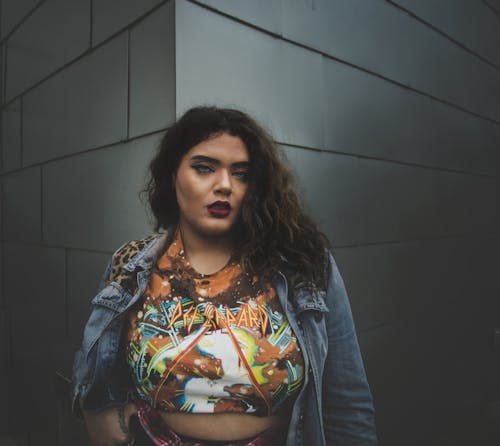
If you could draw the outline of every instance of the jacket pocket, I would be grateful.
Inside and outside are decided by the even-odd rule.
[[[106,286],[92,299],[91,303],[96,306],[101,306],[107,308],[116,312],[122,312],[125,308],[128,302],[126,298],[128,294],[121,286],[115,282],[111,282]]]
[[[311,368],[315,373],[315,380],[321,379],[321,375],[328,351],[328,340],[325,320],[325,316],[330,312],[325,302],[326,292],[303,286],[295,289],[294,299],[295,303],[295,313],[305,341],[308,350]]]
[[[97,342],[114,318],[123,313],[126,308],[127,304],[130,300],[130,295],[118,284],[112,282],[103,288],[91,301],[92,306],[92,310],[84,330],[82,345],[82,352],[87,359],[91,350]]]
[[[324,314],[330,312],[325,302],[326,293],[320,290],[316,290],[308,287],[301,287],[295,290],[294,300],[295,304],[295,312],[297,317],[301,318],[303,313],[309,311],[321,320]]]

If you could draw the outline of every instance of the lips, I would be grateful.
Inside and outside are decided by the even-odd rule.
[[[211,215],[218,218],[222,218],[227,216],[229,215],[231,211],[231,207],[228,201],[217,201],[207,206],[207,208]]]

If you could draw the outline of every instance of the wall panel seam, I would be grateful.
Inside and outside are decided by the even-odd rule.
[[[90,0],[90,15],[89,34],[89,49],[92,48],[93,38],[93,31],[94,11],[94,6],[93,1],[95,0]]]
[[[376,72],[370,69],[330,54],[310,46],[293,40],[254,24],[250,23],[202,3],[197,0],[184,0],[200,7],[250,28],[251,28],[275,38],[279,39],[285,42],[320,55],[330,60],[340,63],[376,77],[390,83],[423,96],[450,107],[500,126],[500,120],[495,119],[468,109],[460,105],[445,99],[440,98],[428,92],[416,88],[409,85]],[[500,71],[500,67],[496,68]]]
[[[29,87],[12,97],[8,102],[4,103],[4,107],[9,105],[14,102],[21,96],[30,92],[45,82],[54,77],[82,59],[92,54],[110,41],[123,33],[127,32],[136,25],[136,24],[145,19],[152,14],[158,9],[169,1],[174,1],[172,0],[164,0],[146,13],[104,40],[97,45],[86,50],[76,57],[70,60],[44,77],[37,81]],[[4,77],[4,87],[5,85],[5,75]],[[5,67],[4,68],[4,72],[6,72]]]
[[[0,226],[0,244],[3,243],[4,239],[4,219],[5,213],[4,202],[5,204],[4,195],[4,187],[3,178],[4,174],[3,173],[0,177],[0,219],[1,217]],[[3,246],[4,245],[0,246],[0,256],[2,256],[2,263],[1,261],[2,269],[2,274],[3,272],[3,268],[5,267],[5,263],[3,261]],[[1,278],[3,279],[3,274]],[[3,280],[1,283],[3,284]]]
[[[111,256],[113,253],[113,251],[105,251],[96,249],[75,247],[66,245],[51,243],[46,243],[38,241],[10,240],[4,240],[3,243],[7,245],[19,245],[28,248],[38,248],[49,249],[64,250],[80,252],[89,253],[102,254]]]
[[[44,166],[40,164],[40,192],[39,190],[40,196],[40,238],[42,245],[44,241],[44,201],[43,186],[44,170]]]
[[[0,94],[2,105],[3,106],[4,105],[6,88],[6,72],[7,72],[6,68],[7,58],[6,59],[7,46],[6,44],[0,43],[0,48],[1,52],[0,56],[2,60],[1,61],[1,71],[2,69],[1,78],[1,87],[0,85],[1,90]]]
[[[20,163],[21,169],[23,168],[24,158],[23,150],[24,140],[23,136],[24,130],[23,125],[24,127],[24,118],[23,120],[24,115],[23,111],[24,109],[24,105],[23,96],[21,96],[20,99]]]
[[[126,144],[130,143],[136,140],[142,139],[157,134],[163,133],[166,129],[161,129],[146,133],[135,136],[127,139],[119,140],[111,143],[107,143],[103,145],[93,147],[73,153],[57,156],[46,160],[42,162],[36,162],[31,164],[27,164],[22,167],[18,169],[14,169],[4,173],[0,174],[0,177],[9,174],[22,171],[23,169],[33,167],[40,165],[47,165],[51,163],[74,157],[77,157],[84,154],[95,152],[99,150],[111,148],[119,145]]]
[[[344,156],[383,162],[390,164],[393,164],[440,172],[455,173],[475,177],[486,178],[500,181],[500,176],[486,174],[464,170],[437,166],[428,165],[420,163],[384,158],[371,155],[361,154],[336,150],[321,149],[277,141],[277,144],[288,147],[315,152],[320,152],[325,154],[340,155]]]
[[[25,16],[0,40],[0,44],[7,42],[11,35],[19,29],[37,10],[44,4],[46,0],[40,0],[31,10],[27,12]]]
[[[496,240],[500,241],[500,233],[483,233],[479,236],[469,233],[458,233],[454,234],[431,237],[420,237],[399,239],[368,241],[360,243],[336,244],[332,246],[333,252],[337,249],[345,249],[393,245],[420,242],[430,242],[452,240],[469,240],[473,239],[484,240]],[[113,251],[103,251],[95,249],[75,247],[71,246],[19,240],[4,240],[3,245],[19,245],[25,247],[31,247],[47,249],[66,250],[87,253],[103,254],[109,256],[113,255]]]
[[[460,174],[473,177],[484,178],[500,181],[500,176],[493,175],[459,169],[456,169],[400,160],[396,160],[357,153],[347,152],[339,150],[318,148],[294,144],[289,142],[275,141],[279,145],[297,149],[323,153],[331,155],[340,155],[348,157],[370,160],[411,167],[442,172]],[[111,148],[123,144],[127,144],[139,139],[165,132],[164,128],[132,137],[126,140],[120,140],[112,143],[94,147],[74,153],[58,156],[40,163],[27,164],[17,169],[13,169],[0,174],[0,178],[12,174],[17,173],[32,167],[49,165],[49,164],[105,149]]]
[[[331,247],[335,253],[335,249],[342,249],[357,248],[377,246],[393,245],[410,243],[421,242],[429,242],[449,240],[462,240],[475,238],[480,239],[496,239],[500,241],[500,234],[495,234],[481,233],[481,237],[476,237],[469,233],[464,233],[460,234],[456,234],[443,236],[429,237],[387,240],[382,240],[370,242],[365,242],[357,244],[336,244]]]
[[[68,250],[66,247],[64,250],[64,307],[65,305],[64,312],[64,330],[66,338],[69,338],[69,314],[68,285]]]
[[[8,352],[8,367],[9,371],[10,371],[13,365],[13,353],[14,349],[12,331],[12,310],[10,305],[9,305],[5,308],[7,308],[6,314],[7,314],[6,318],[7,332],[9,333]]]
[[[174,64],[173,75],[173,103],[174,117],[177,116],[177,57],[177,33],[176,29],[177,27],[176,12],[177,4],[176,0],[170,0],[174,2],[173,3],[173,12],[172,10],[173,18],[173,60]]]
[[[71,251],[81,253],[100,254],[107,255],[111,256],[113,253],[113,251],[105,251],[88,248],[69,247],[65,247],[69,254]]]
[[[159,3],[152,8],[129,23],[125,26],[119,29],[115,32],[97,44],[94,48],[98,48],[99,47],[123,32],[129,30],[148,17],[153,14],[164,5],[169,2],[175,0],[164,0]]]
[[[397,1],[391,0],[384,0],[388,3],[398,9],[405,12],[414,19],[419,22],[431,29],[443,37],[450,41],[463,50],[476,57],[493,68],[500,72],[500,66],[486,58],[476,51],[465,44],[461,42],[449,34],[413,12],[412,11],[397,3]]]
[[[489,9],[500,19],[500,9],[498,9],[488,1],[486,0],[481,0],[482,3]]]
[[[129,28],[127,31],[127,94],[126,117],[126,139],[128,140],[130,136],[130,122],[131,118],[130,114],[131,110],[131,32]]]

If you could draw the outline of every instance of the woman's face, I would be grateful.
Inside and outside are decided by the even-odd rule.
[[[250,162],[247,148],[240,138],[223,133],[219,135],[201,142],[190,149],[182,158],[175,176],[174,181],[177,202],[179,207],[180,221],[183,230],[194,232],[203,237],[210,236],[217,237],[227,235],[239,217],[241,208],[248,186],[247,180],[249,172]]]

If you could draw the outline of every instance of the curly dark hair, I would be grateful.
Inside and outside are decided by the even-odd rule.
[[[179,210],[172,181],[183,155],[196,144],[222,133],[240,137],[249,152],[250,168],[247,191],[237,226],[238,252],[244,270],[253,274],[266,275],[277,270],[283,270],[295,285],[301,283],[320,288],[325,287],[325,262],[329,245],[328,239],[302,209],[294,186],[293,175],[283,160],[280,150],[268,132],[251,117],[239,110],[209,106],[191,108],[167,130],[150,165],[150,177],[143,192],[146,196],[156,221],[154,230],[165,229],[178,223]]]

